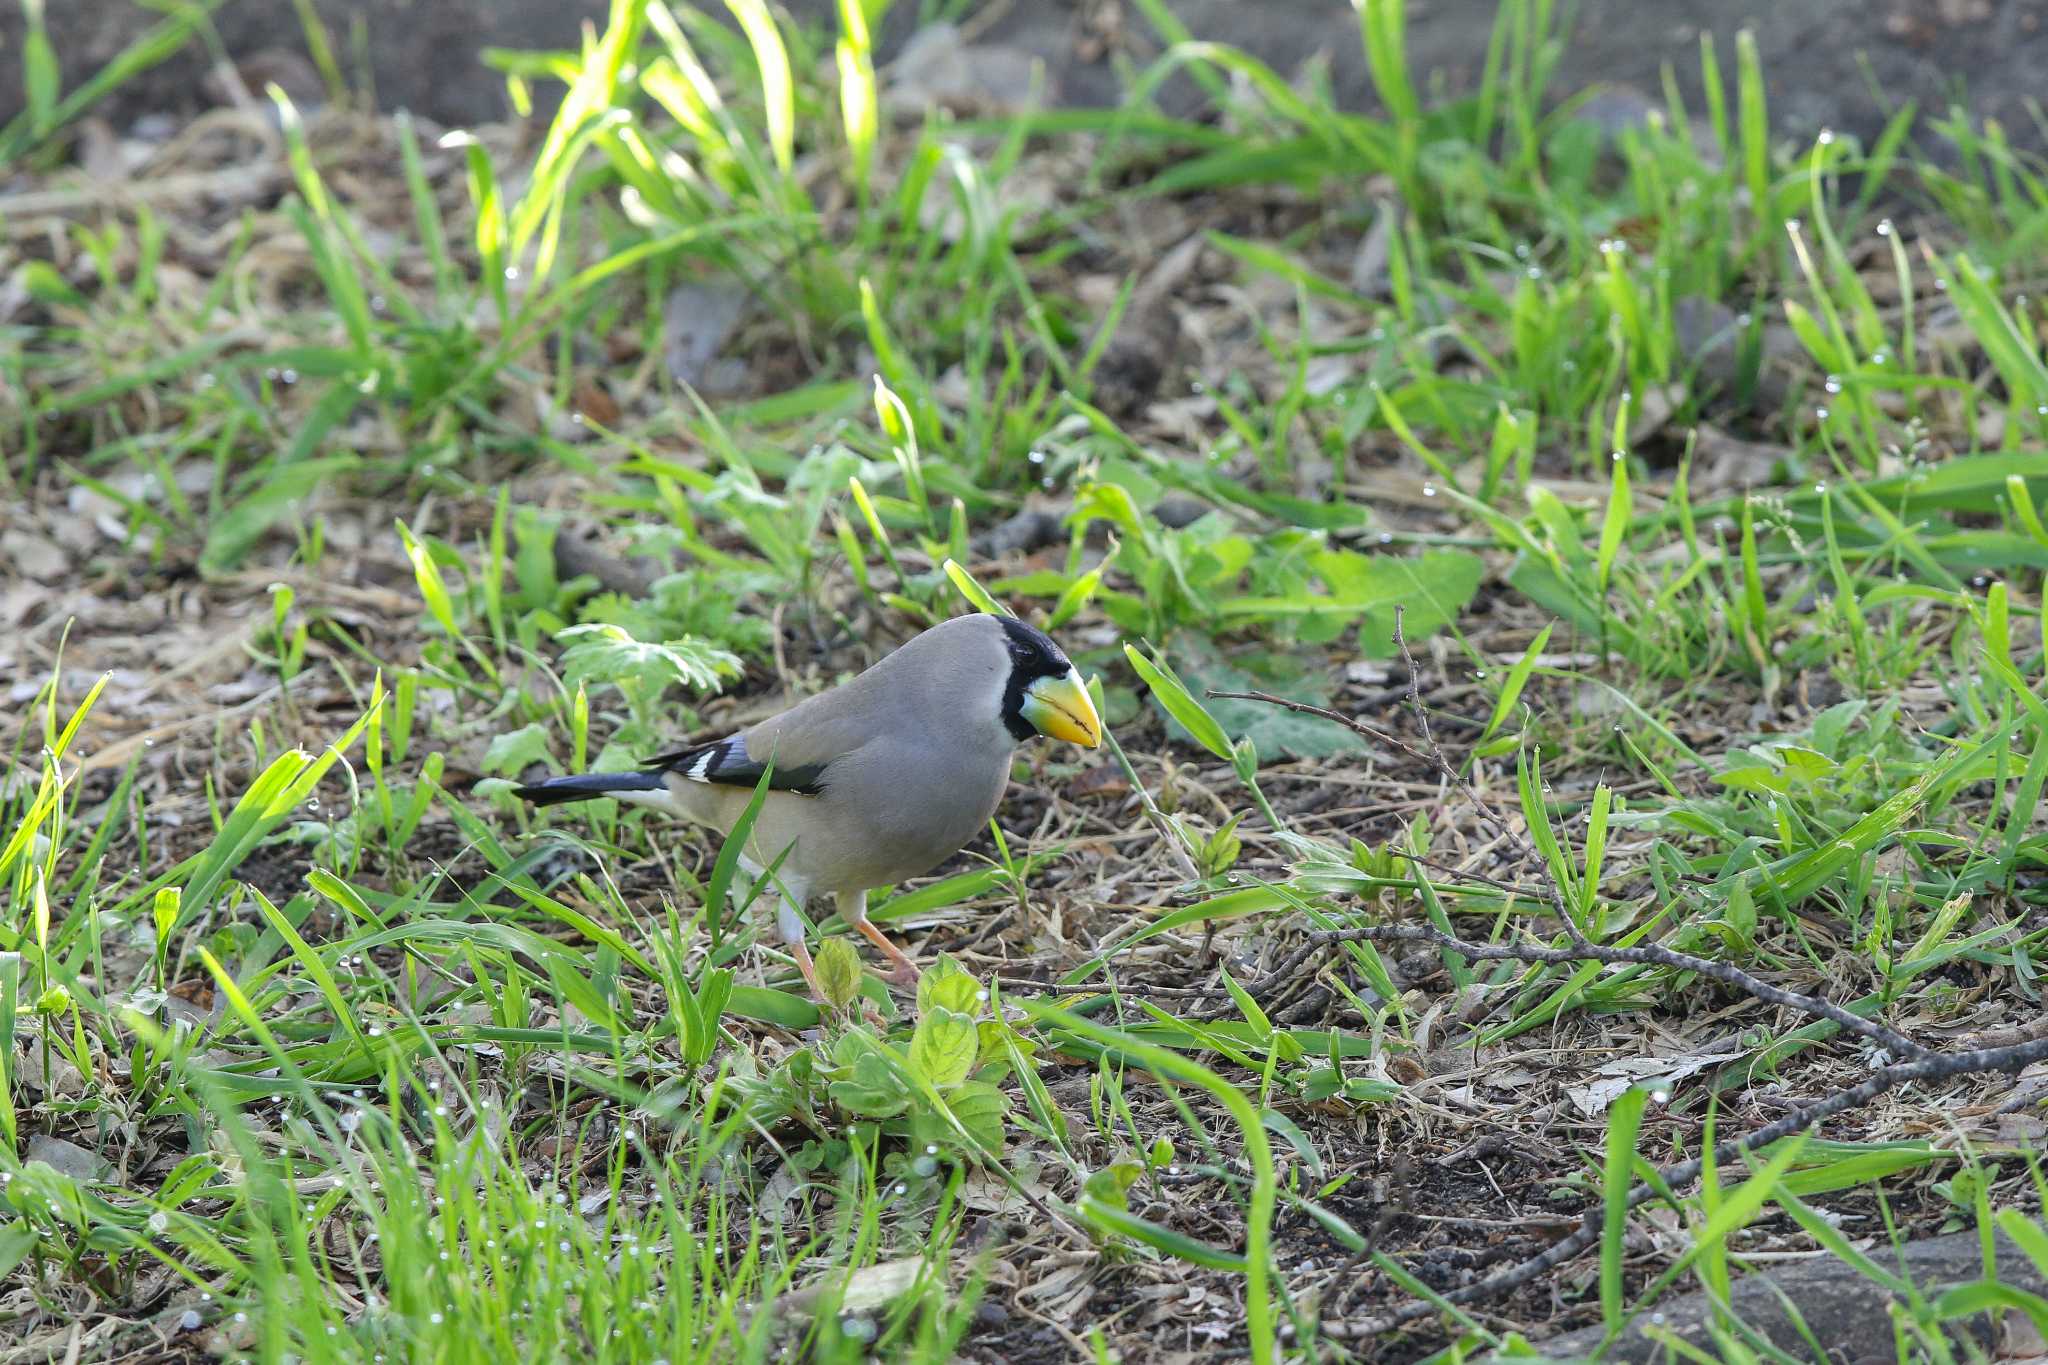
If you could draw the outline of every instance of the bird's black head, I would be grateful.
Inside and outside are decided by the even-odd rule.
[[[1044,633],[1013,617],[998,616],[1011,664],[1002,704],[1002,719],[1009,733],[1021,742],[1039,732],[1023,714],[1026,690],[1041,679],[1063,677],[1071,670],[1072,664],[1058,646]]]

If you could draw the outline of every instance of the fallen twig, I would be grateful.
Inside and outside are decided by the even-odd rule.
[[[1938,1055],[1889,1028],[1825,1000],[1770,985],[1731,964],[1699,958],[1657,945],[1610,947],[1584,942],[1566,947],[1470,942],[1425,925],[1395,923],[1357,926],[1313,933],[1264,977],[1247,988],[1255,998],[1297,978],[1302,968],[1319,952],[1346,941],[1395,941],[1433,944],[1476,960],[1508,960],[1544,964],[1572,964],[1591,960],[1612,965],[1655,965],[1697,973],[1735,987],[1763,1001],[1825,1019],[1882,1047],[1897,1057],[1924,1058]]]

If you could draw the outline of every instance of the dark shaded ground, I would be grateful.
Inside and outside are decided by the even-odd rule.
[[[1551,89],[1561,96],[1601,82],[1657,93],[1663,64],[1671,64],[1693,110],[1699,110],[1699,37],[1710,29],[1731,79],[1737,30],[1754,29],[1768,82],[1772,116],[1786,135],[1803,138],[1826,126],[1873,137],[1890,109],[1910,100],[1937,114],[1964,95],[1977,118],[1998,120],[2017,143],[2039,149],[2044,133],[2028,109],[2048,47],[2048,16],[2035,0],[1794,0],[1783,3],[1665,0],[1583,0]],[[605,0],[315,0],[344,74],[387,108],[406,108],[451,125],[502,118],[509,108],[502,79],[479,60],[483,48],[574,48],[583,23],[603,24]],[[1062,102],[1093,105],[1115,102],[1121,57],[1142,65],[1161,49],[1143,15],[1125,0],[1030,0],[1006,5],[976,37],[1042,57],[1051,89]],[[1328,57],[1332,85],[1348,108],[1374,104],[1352,6],[1331,0],[1174,0],[1171,7],[1195,36],[1244,47],[1288,75],[1318,53]],[[1437,74],[1449,93],[1470,88],[1479,75],[1499,0],[1435,0],[1410,7],[1408,43],[1415,69]],[[131,0],[81,0],[49,6],[47,21],[70,89],[159,17]],[[117,123],[145,113],[188,114],[201,106],[209,55],[197,46],[122,87],[108,106]],[[214,20],[222,45],[239,61],[278,50],[304,53],[305,40],[292,6],[269,0],[224,0]],[[249,72],[252,89],[283,74],[318,92],[311,67],[271,57]],[[23,104],[20,63],[0,60],[0,116],[11,117]],[[916,27],[919,4],[896,3],[883,36],[892,54]],[[24,20],[19,6],[0,7],[0,52],[18,53]],[[833,0],[790,0],[787,10],[820,27],[832,21]]]

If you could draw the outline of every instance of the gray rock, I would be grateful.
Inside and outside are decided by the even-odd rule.
[[[1810,1357],[1800,1323],[1840,1361],[1891,1360],[1895,1355],[1889,1292],[1840,1261],[1828,1258],[1784,1264],[1772,1270],[1742,1276],[1733,1283],[1730,1308],[1737,1319],[1776,1347],[1801,1360]],[[1648,1336],[1644,1329],[1655,1326],[1713,1355],[1714,1308],[1705,1293],[1678,1296],[1658,1304],[1654,1314],[1639,1315],[1617,1342],[1599,1352],[1604,1333],[1598,1326],[1536,1343],[1543,1355],[1555,1359],[1584,1359],[1596,1353],[1608,1362],[1647,1362],[1671,1359],[1670,1349]],[[1945,1287],[1973,1281],[1983,1274],[1976,1232],[1970,1231],[1908,1243],[1902,1250],[1903,1271],[1931,1300]],[[1996,1250],[2000,1282],[2038,1295],[2048,1286],[2048,1277],[2001,1234]],[[1987,1348],[1995,1338],[1989,1317],[1978,1315],[1948,1325],[1951,1333]],[[1899,1259],[1880,1246],[1868,1252],[1876,1263],[1900,1273]]]
[[[97,1154],[79,1145],[66,1140],[39,1134],[29,1137],[25,1158],[27,1162],[42,1162],[61,1174],[77,1181],[86,1181],[96,1178],[105,1164]]]

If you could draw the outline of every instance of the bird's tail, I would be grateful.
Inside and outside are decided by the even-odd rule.
[[[578,774],[551,778],[517,788],[514,794],[537,806],[548,806],[605,797],[643,804],[660,804],[667,799],[668,791],[664,773],[658,769],[633,772]]]

